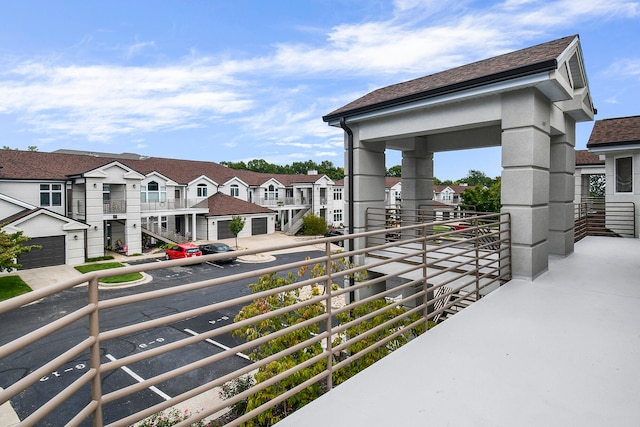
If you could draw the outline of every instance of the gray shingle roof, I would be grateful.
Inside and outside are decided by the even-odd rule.
[[[187,184],[200,176],[204,175],[218,183],[222,184],[235,177],[252,186],[259,186],[273,177],[286,186],[303,183],[313,183],[320,179],[323,175],[309,175],[297,174],[291,175],[267,174],[250,171],[232,169],[214,162],[199,161],[152,157],[143,157],[136,159],[120,155],[111,156],[107,153],[102,153],[98,156],[79,152],[37,152],[14,150],[0,150],[0,178],[17,179],[64,180],[71,176],[82,174],[110,163],[116,161],[142,174],[146,175],[155,171],[180,184]]]
[[[608,119],[598,120],[595,123],[587,144],[587,148],[596,148],[624,144],[640,144],[640,116],[629,116],[631,117],[612,118]]]
[[[545,43],[462,66],[445,71],[378,89],[334,111],[323,117],[324,121],[328,122],[342,117],[383,108],[404,103],[479,86],[494,82],[507,80],[544,71],[552,70],[557,68],[557,59],[578,36],[573,35]]]

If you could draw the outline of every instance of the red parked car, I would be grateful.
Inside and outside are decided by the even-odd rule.
[[[168,260],[187,258],[198,256],[202,256],[202,253],[198,246],[188,243],[183,243],[172,246],[165,251],[165,258]]]

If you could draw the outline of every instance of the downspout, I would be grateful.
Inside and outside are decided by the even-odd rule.
[[[348,193],[349,197],[348,206],[348,234],[351,236],[354,231],[354,170],[353,141],[353,131],[347,126],[345,117],[344,116],[340,118],[340,127],[347,133],[347,154],[348,176]],[[352,237],[348,239],[349,252],[354,250],[354,241]],[[354,285],[354,279],[353,275],[350,275],[349,280],[349,285],[352,289]],[[349,292],[350,303],[355,300],[355,295],[354,291]],[[349,255],[349,262],[352,266],[354,262],[353,255]]]
[[[351,234],[354,232],[354,213],[353,209],[354,205],[354,201],[353,197],[354,191],[353,170],[354,166],[353,151],[353,131],[347,126],[345,117],[340,117],[340,126],[347,134],[347,149],[348,155],[347,159],[348,171],[348,189],[349,199],[348,206],[349,210],[348,219],[348,233]],[[353,239],[349,239],[350,245],[350,250],[353,250]]]

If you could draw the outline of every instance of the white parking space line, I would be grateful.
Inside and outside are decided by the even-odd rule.
[[[213,262],[207,261],[206,264],[222,269],[224,268],[224,267],[217,264]]]
[[[125,365],[121,367],[123,371],[140,383],[144,381],[144,379],[129,368]],[[167,400],[171,399],[171,397],[154,386],[148,388],[164,399]],[[116,358],[110,354],[105,355],[110,361],[116,361]]]
[[[223,344],[210,339],[205,339],[205,341],[224,350],[230,350],[231,348]],[[200,334],[190,329],[185,328],[184,331],[194,336],[200,335]],[[236,355],[240,357],[250,361],[251,359],[246,355],[242,353],[238,352],[237,351]]]

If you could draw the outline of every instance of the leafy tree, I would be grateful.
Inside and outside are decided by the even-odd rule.
[[[246,164],[242,161],[238,162],[222,161],[220,164],[229,168],[237,170],[248,170]]]
[[[345,356],[361,352],[360,358],[335,372],[333,376],[333,383],[338,384],[346,380],[424,331],[424,327],[406,328],[406,326],[419,318],[417,313],[406,319],[400,319],[390,327],[377,332],[359,342],[349,346]],[[251,341],[281,330],[288,326],[314,318],[325,313],[325,306],[320,303],[314,303],[236,330],[233,335]],[[321,286],[313,286],[310,297],[302,297],[297,289],[276,294],[269,297],[259,298],[241,309],[234,323],[273,311],[288,307],[316,296],[323,292]],[[247,401],[246,412],[250,411],[292,388],[312,378],[326,369],[326,358],[277,383],[251,395]],[[293,396],[274,408],[264,412],[245,425],[250,426],[269,426],[278,421],[284,416],[318,397],[322,392],[320,385],[316,383]],[[315,323],[274,339],[256,347],[250,356],[253,360],[260,360],[306,341],[320,331],[320,323]],[[320,343],[315,343],[259,368],[255,376],[256,383],[260,384],[289,369],[320,354],[323,350]],[[406,312],[404,308],[395,306],[386,311],[347,329],[344,338],[356,337]],[[292,284],[297,280],[292,272],[283,278],[272,273],[259,278],[258,283],[249,285],[253,293],[275,289]],[[363,317],[376,310],[394,304],[380,298],[337,316],[342,323]],[[296,275],[302,279],[326,276],[325,263],[301,267]],[[331,262],[330,267],[333,273],[347,270],[355,267],[345,257]],[[369,346],[384,339],[391,334],[405,327],[406,332],[374,350],[364,350]],[[335,290],[339,285],[332,283],[323,283]],[[342,341],[339,337],[332,342],[335,347]],[[362,280],[365,274],[356,274],[356,280]],[[228,398],[238,393],[232,392],[222,397]]]
[[[386,176],[391,177],[401,177],[402,175],[402,166],[400,165],[396,165],[391,167],[386,171]]]
[[[303,307],[234,331],[233,335],[251,341],[268,335],[295,324],[317,317],[326,311],[321,303],[314,303]],[[246,412],[250,411],[322,372],[326,367],[325,359],[250,396],[247,402]],[[313,384],[275,407],[265,411],[246,424],[248,427],[257,426],[269,426],[276,423],[283,416],[302,407],[320,395],[322,390],[319,384]],[[260,360],[304,342],[320,332],[319,322],[273,339],[255,348],[249,356],[252,360]],[[242,308],[234,320],[236,322],[286,307],[305,300],[297,290],[282,292],[268,297],[256,299],[250,304]],[[255,381],[259,384],[321,353],[322,349],[320,342],[316,343],[285,356],[262,367],[255,374]],[[255,293],[286,286],[297,281],[292,272],[285,278],[272,273],[260,277],[257,283],[250,285],[251,291]],[[317,295],[319,291],[316,286],[312,293]]]
[[[26,246],[23,244],[31,238],[23,235],[22,231],[15,232],[10,234],[0,229],[0,271],[7,271],[21,267],[21,264],[16,263],[18,256],[22,253],[29,252],[34,249],[39,249],[42,247],[35,245]]]
[[[345,367],[335,372],[333,378],[335,386],[340,384],[405,344],[412,338],[416,337],[423,333],[425,329],[423,325],[409,329],[405,327],[420,318],[420,314],[416,313],[411,316],[400,319],[388,327],[359,340],[353,344],[349,345],[345,354],[345,358],[363,351],[367,351]],[[346,340],[361,336],[368,331],[404,314],[408,310],[397,305],[393,302],[388,302],[383,299],[377,299],[366,304],[355,307],[351,310],[343,312],[337,315],[338,321],[343,324],[356,320],[382,308],[395,305],[386,311],[367,320],[362,320],[354,326],[350,327],[345,331],[344,338]],[[406,331],[387,343],[372,350],[367,350],[367,348],[383,340],[388,336],[402,329],[406,329]],[[332,346],[336,348],[342,341],[341,337],[333,341]]]
[[[599,175],[590,175],[590,195],[593,197],[605,197],[606,180],[605,175],[597,174]]]
[[[488,187],[492,185],[495,181],[494,179],[490,178],[480,171],[476,170],[469,170],[468,175],[460,180],[461,183],[465,183],[471,186],[477,186]]]
[[[237,249],[238,245],[237,238],[239,233],[242,231],[245,225],[246,220],[239,216],[234,215],[229,223],[229,229],[234,236],[235,237],[236,247]]]
[[[500,212],[501,206],[501,182],[499,178],[490,187],[478,186],[474,188],[467,188],[461,195],[464,205],[473,206],[475,211],[484,212]]]
[[[315,235],[324,235],[327,229],[327,224],[324,218],[318,216],[314,214],[308,214],[303,217],[303,225],[302,229],[304,235],[308,236]]]
[[[264,173],[268,173],[272,174],[277,173],[277,167],[274,165],[262,159],[256,159],[250,160],[247,164],[247,168],[252,171],[257,172]]]

